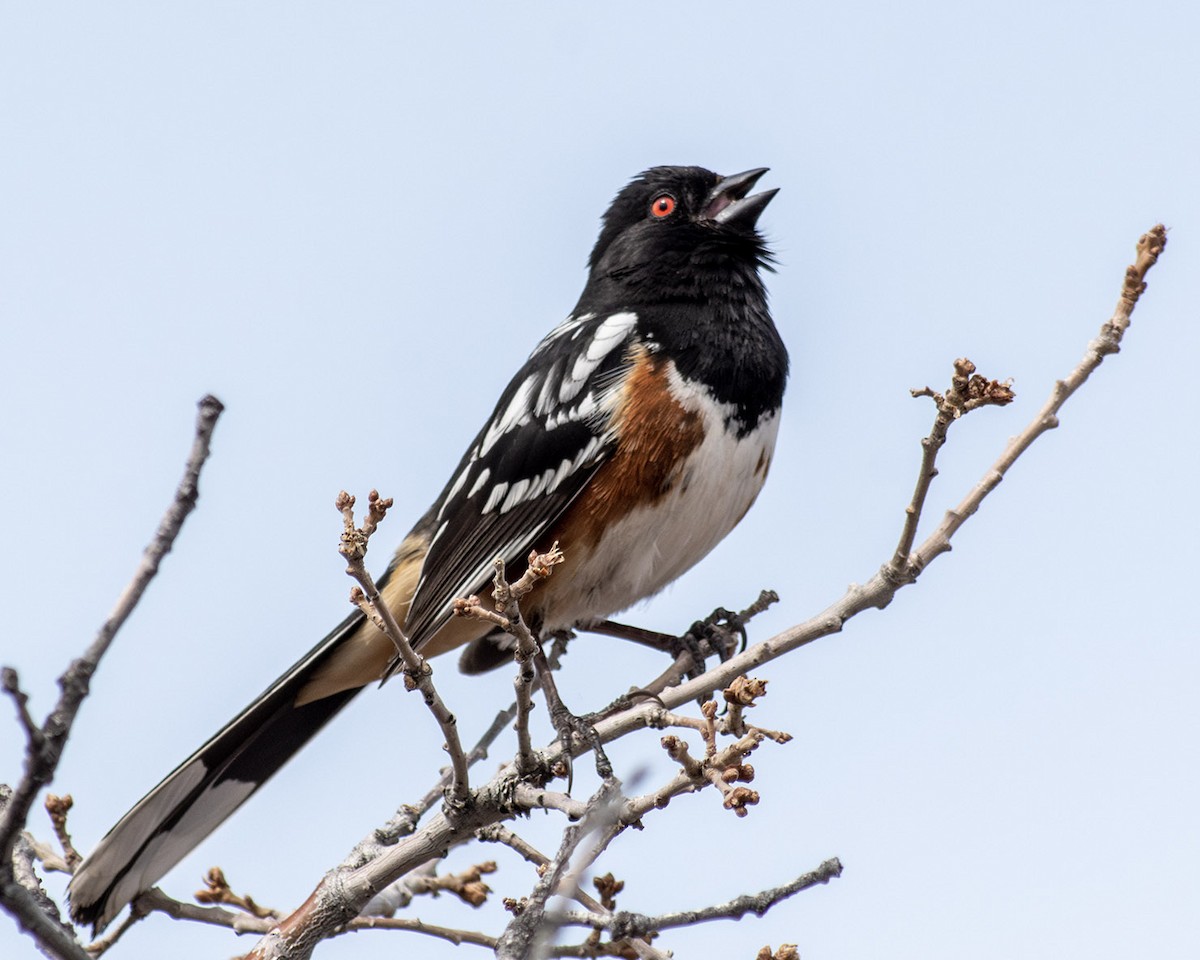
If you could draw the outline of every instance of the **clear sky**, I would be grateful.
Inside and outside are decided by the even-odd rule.
[[[599,863],[627,882],[619,905],[647,913],[696,906],[782,882],[836,854],[845,876],[757,918],[663,937],[679,957],[751,957],[763,943],[797,942],[804,958],[1193,957],[1200,938],[1195,579],[1198,277],[1200,18],[1193,3],[1150,3],[378,4],[4,4],[0,10],[0,492],[6,505],[1,660],[17,667],[39,713],[51,705],[56,677],[105,617],[168,501],[190,440],[196,399],[210,390],[226,404],[196,514],[99,673],[54,788],[75,794],[74,837],[87,850],[134,801],[347,612],[333,495],[377,487],[399,503],[384,538],[396,543],[438,490],[502,387],[538,338],[573,307],[602,209],[627,178],[653,163],[697,163],[726,173],[770,165],[763,185],[782,189],[762,220],[780,259],[769,290],[794,365],[771,482],[744,524],[700,567],[631,618],[675,632],[719,604],[739,607],[770,585],[784,601],[754,627],[758,638],[809,616],[876,571],[894,546],[933,408],[907,389],[946,383],[953,357],[970,356],[989,377],[1013,377],[1018,401],[955,426],[930,501],[930,521],[959,499],[1074,363],[1111,309],[1137,236],[1160,219],[1174,229],[1121,354],[1108,362],[924,577],[889,608],[762,671],[771,688],[757,718],[797,738],[754,755],[762,804],[738,821],[709,793],[683,799]],[[266,904],[294,906],[357,839],[430,784],[441,742],[422,706],[393,685],[360,701],[163,884],[183,898],[211,863]],[[648,655],[585,637],[562,676],[569,703],[584,711],[658,672]],[[221,957],[246,950],[251,941],[154,917],[129,935],[120,956]],[[467,681],[446,661],[436,675],[470,738],[511,698],[508,673]],[[657,734],[646,732],[614,752],[620,774],[665,775]],[[442,897],[414,915],[497,932],[505,920],[494,903],[474,914]],[[324,946],[320,957],[393,957],[402,937],[369,932]],[[0,708],[0,781],[19,776],[20,739]],[[533,882],[527,867],[502,856],[496,895],[521,895]],[[0,956],[35,956],[6,920],[0,923]],[[404,947],[422,958],[464,956],[468,950],[422,940]],[[555,823],[533,821],[530,835],[551,848]],[[452,869],[497,853],[473,850],[452,855]]]

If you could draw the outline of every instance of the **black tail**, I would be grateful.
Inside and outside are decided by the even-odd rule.
[[[222,823],[362,689],[347,690],[295,707],[296,695],[345,638],[363,622],[361,613],[351,615],[251,704],[145,796],[106,835],[76,871],[69,887],[72,917],[79,923],[92,923],[98,934],[135,896],[148,889]]]

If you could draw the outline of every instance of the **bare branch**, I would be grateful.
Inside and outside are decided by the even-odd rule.
[[[336,508],[343,514],[344,527],[339,551],[347,561],[347,573],[359,583],[361,590],[352,590],[351,601],[358,605],[378,629],[391,639],[404,666],[405,687],[409,690],[419,690],[426,705],[438,724],[445,739],[444,744],[451,761],[452,777],[446,792],[447,801],[458,806],[465,803],[469,793],[469,764],[458,733],[456,717],[443,701],[432,680],[432,669],[424,658],[415,652],[387,604],[382,601],[376,584],[363,563],[369,541],[394,501],[381,498],[376,490],[370,490],[368,513],[361,528],[356,528],[353,510],[356,499],[343,490],[336,499]]]
[[[211,437],[224,406],[212,395],[201,398],[192,448],[174,498],[160,522],[154,537],[145,549],[137,571],[120,596],[115,607],[84,654],[72,662],[58,681],[62,694],[40,728],[28,717],[14,671],[4,673],[4,686],[16,700],[28,738],[24,774],[0,814],[0,902],[44,949],[58,949],[63,956],[75,955],[68,950],[77,945],[72,934],[67,943],[58,928],[45,924],[43,916],[14,878],[13,852],[38,792],[53,779],[79,709],[89,690],[90,680],[116,634],[140,600],[197,502],[199,474],[209,454]]]
[[[513,800],[523,808],[529,810],[543,809],[561,812],[574,822],[581,819],[588,813],[588,803],[574,798],[568,794],[554,791],[519,781],[513,786]]]
[[[685,649],[678,654],[669,668],[646,685],[639,692],[653,696],[670,686],[676,685],[692,670],[696,668],[691,653]],[[763,590],[755,600],[744,609],[736,614],[734,619],[743,628],[752,619],[779,601],[779,595],[773,590]],[[616,625],[607,620],[600,625],[599,632],[620,636],[626,635],[614,628],[624,629],[623,625]]]
[[[81,863],[83,858],[75,848],[67,828],[67,817],[73,805],[73,798],[69,795],[58,796],[54,794],[48,794],[44,802],[44,806],[51,820],[52,826],[63,852],[67,872],[73,873],[76,867]]]
[[[143,916],[153,912],[162,913],[174,919],[205,923],[209,925],[226,927],[238,933],[267,933],[275,923],[274,919],[257,917],[242,910],[232,911],[219,906],[204,906],[175,900],[158,888],[153,888],[137,897],[132,905],[133,910]]]
[[[929,436],[922,439],[922,460],[912,500],[906,510],[906,519],[892,563],[896,569],[901,569],[908,560],[916,537],[918,524],[929,489],[938,472],[935,466],[936,458],[946,439],[950,425],[968,412],[982,405],[1005,405],[1015,398],[1010,382],[989,381],[975,373],[975,365],[969,360],[962,358],[955,361],[951,387],[944,395],[926,387],[910,391],[913,397],[929,397],[933,399],[937,411],[934,424]]]
[[[13,700],[19,722],[25,732],[28,751],[38,752],[44,744],[44,737],[42,732],[28,710],[28,695],[21,690],[19,678],[16,670],[7,666],[0,669],[0,688]]]
[[[57,906],[43,888],[34,866],[35,853],[23,834],[17,838],[9,865],[11,878],[5,883],[4,898],[5,905],[14,915],[23,929],[32,935],[40,951],[55,960],[79,960],[88,956],[80,946],[70,925],[61,918]]]
[[[1089,344],[1081,361],[1067,377],[1057,382],[1045,404],[1026,428],[1012,440],[991,468],[956,508],[947,512],[942,522],[911,559],[910,566],[918,573],[937,556],[950,549],[950,540],[970,515],[976,512],[984,499],[1001,481],[1014,462],[1044,433],[1058,426],[1058,414],[1065,403],[1086,381],[1107,356],[1119,352],[1122,339],[1130,324],[1132,312],[1146,286],[1145,275],[1157,261],[1167,243],[1166,228],[1159,223],[1138,240],[1136,262],[1127,268],[1118,301],[1112,317],[1102,325],[1098,334]]]
[[[414,878],[409,887],[413,894],[445,892],[453,893],[470,906],[479,907],[485,902],[491,890],[481,878],[486,874],[495,873],[498,868],[494,861],[486,861],[458,873]]]
[[[26,830],[21,836],[29,845],[35,860],[41,863],[44,869],[49,872],[71,873],[72,869],[67,863],[63,856],[51,848],[49,844],[39,840]]]
[[[404,930],[423,934],[458,945],[468,944],[494,949],[497,941],[495,937],[475,931],[470,931],[433,925],[414,918],[364,917],[357,919],[346,925],[344,932],[354,932],[372,929],[389,930]]]
[[[741,762],[765,738],[756,730],[718,752],[714,751],[703,760],[697,760],[691,756],[685,742],[670,734],[661,740],[670,757],[681,765],[682,773],[696,790],[706,782],[713,784],[723,795],[725,807],[741,818],[748,814],[748,807],[757,804],[760,798],[758,792],[733,784],[738,780],[750,780],[754,770]],[[652,801],[657,806],[664,798],[657,794]],[[674,792],[683,792],[684,787],[680,784]]]
[[[508,632],[516,641],[515,659],[518,668],[514,683],[516,700],[517,768],[520,774],[531,773],[536,767],[529,727],[529,721],[532,711],[532,695],[536,679],[534,664],[541,648],[521,615],[519,602],[537,583],[549,577],[555,567],[565,559],[556,541],[545,554],[530,552],[526,571],[514,585],[507,582],[503,558],[497,556],[494,561],[493,594],[495,610],[487,610],[476,596],[455,600],[453,609],[457,616],[484,620]],[[548,669],[543,675],[545,682],[550,682]]]
[[[550,858],[538,850],[512,830],[502,824],[497,823],[478,829],[475,834],[475,838],[483,842],[492,842],[502,844],[512,849],[528,862],[540,869],[549,864]]]
[[[748,914],[762,916],[773,906],[797,893],[840,877],[843,867],[836,857],[824,862],[814,870],[801,875],[788,883],[750,895],[736,897],[724,903],[693,910],[675,912],[652,917],[625,912],[617,912],[607,916],[594,913],[568,913],[563,916],[563,923],[580,926],[600,927],[609,931],[614,940],[639,936],[672,928],[725,919],[737,920]]]
[[[587,812],[580,822],[567,827],[558,851],[541,876],[520,911],[509,924],[497,943],[496,954],[498,960],[522,960],[534,954],[540,944],[548,942],[557,924],[546,924],[546,913],[549,900],[559,888],[575,851],[585,838],[601,824],[597,821],[610,818],[613,801],[619,796],[619,787],[614,779],[606,779],[586,805]]]
[[[234,892],[220,867],[211,867],[204,878],[205,889],[196,892],[192,895],[197,902],[208,905],[225,905],[234,907],[260,919],[278,919],[280,912],[274,909],[260,906],[250,895],[239,895]]]

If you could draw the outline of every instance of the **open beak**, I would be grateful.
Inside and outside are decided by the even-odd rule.
[[[749,192],[769,168],[756,168],[721,179],[711,191],[706,199],[702,218],[719,224],[752,230],[762,212],[777,192],[777,188],[748,196]]]

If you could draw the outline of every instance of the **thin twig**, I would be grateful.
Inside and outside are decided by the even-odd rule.
[[[522,616],[519,603],[537,583],[551,576],[554,567],[566,559],[556,542],[546,553],[530,552],[525,572],[514,584],[508,584],[503,557],[496,557],[493,562],[493,586],[494,610],[488,610],[476,596],[456,600],[453,607],[455,615],[485,621],[503,629],[516,640],[515,657],[517,669],[514,685],[516,700],[516,718],[515,727],[518,743],[516,761],[518,772],[523,775],[532,773],[537,767],[533,752],[529,723],[532,712],[532,695],[536,678],[534,663],[540,652],[540,646]],[[543,683],[550,683],[548,671],[543,674]]]
[[[192,897],[201,904],[232,906],[260,919],[279,919],[280,913],[276,909],[261,906],[249,895],[237,894],[230,885],[221,867],[211,867],[204,878],[205,889],[195,892]]]
[[[1102,325],[1098,334],[1088,345],[1083,358],[1069,375],[1056,383],[1047,401],[1023,431],[1013,438],[988,472],[955,508],[947,512],[941,523],[916,552],[911,565],[918,573],[936,557],[950,549],[950,540],[968,518],[977,511],[985,498],[1001,481],[1016,460],[1043,434],[1059,425],[1058,413],[1066,402],[1088,379],[1106,357],[1119,352],[1122,339],[1130,324],[1132,313],[1146,287],[1146,275],[1164,250],[1167,240],[1165,227],[1159,223],[1138,240],[1136,261],[1127,268],[1118,300],[1112,317]]]
[[[18,674],[15,669],[6,666],[0,669],[0,689],[12,699],[17,712],[17,718],[26,735],[27,751],[36,752],[42,748],[44,740],[43,733],[28,710],[28,696],[21,688]]]
[[[610,804],[619,794],[619,786],[614,779],[606,779],[586,805],[588,814],[580,822],[570,825],[564,830],[559,849],[535,885],[520,914],[509,923],[497,943],[496,954],[498,960],[521,960],[536,955],[540,944],[549,941],[554,931],[545,924],[547,906],[550,898],[558,890],[575,851],[585,838],[599,825],[595,821],[607,815]]]
[[[83,859],[74,846],[67,827],[67,820],[69,812],[73,806],[73,798],[69,794],[61,796],[53,794],[48,794],[44,802],[44,807],[50,818],[54,832],[63,852],[63,857],[69,873],[73,873]]]
[[[692,910],[674,912],[651,917],[620,911],[611,914],[570,912],[563,915],[563,923],[577,926],[600,927],[609,931],[614,940],[641,936],[667,929],[716,920],[739,919],[747,914],[762,916],[773,906],[797,893],[840,877],[843,867],[836,857],[824,862],[814,870],[801,875],[788,883],[750,895],[738,896],[724,903]]]
[[[77,940],[71,926],[62,919],[57,906],[43,888],[35,868],[35,853],[23,834],[17,838],[10,864],[11,878],[4,889],[5,904],[23,929],[33,936],[42,952],[59,960],[80,960],[87,957]]]
[[[336,508],[343,514],[344,526],[339,551],[347,562],[347,572],[362,587],[351,591],[351,599],[393,643],[403,664],[406,690],[419,690],[425,703],[442,731],[446,751],[450,757],[452,776],[446,791],[446,801],[459,808],[466,803],[469,793],[469,764],[458,733],[456,717],[444,702],[432,681],[432,667],[415,651],[386,603],[382,601],[377,586],[363,563],[370,538],[392,505],[392,499],[381,499],[377,491],[371,490],[369,496],[368,512],[361,528],[356,528],[353,510],[356,498],[343,491],[336,498]]]
[[[482,905],[491,891],[482,878],[485,874],[495,873],[498,868],[494,861],[486,861],[456,873],[413,878],[408,887],[413,895],[446,892],[452,893],[469,905],[477,907]]]
[[[58,681],[61,693],[52,711],[27,745],[25,773],[0,815],[0,903],[43,945],[48,947],[46,928],[34,914],[35,909],[13,884],[13,851],[39,791],[53,779],[80,706],[88,693],[90,681],[103,655],[153,579],[197,501],[199,474],[209,454],[211,437],[224,406],[212,395],[200,399],[194,439],[184,474],[150,544],[145,549],[137,571],[120,596],[115,607],[81,657],[74,660]],[[55,948],[64,949],[56,936]],[[28,733],[30,722],[23,721]]]
[[[921,441],[922,461],[912,499],[905,512],[906,517],[901,536],[890,566],[899,573],[908,563],[927,495],[938,472],[935,465],[938,453],[945,443],[950,426],[967,413],[982,406],[1004,406],[1016,399],[1010,381],[989,380],[976,374],[976,367],[969,359],[961,358],[954,362],[954,371],[950,387],[945,394],[938,393],[927,387],[910,391],[914,397],[928,396],[934,400],[936,411],[935,421],[930,434]]]

